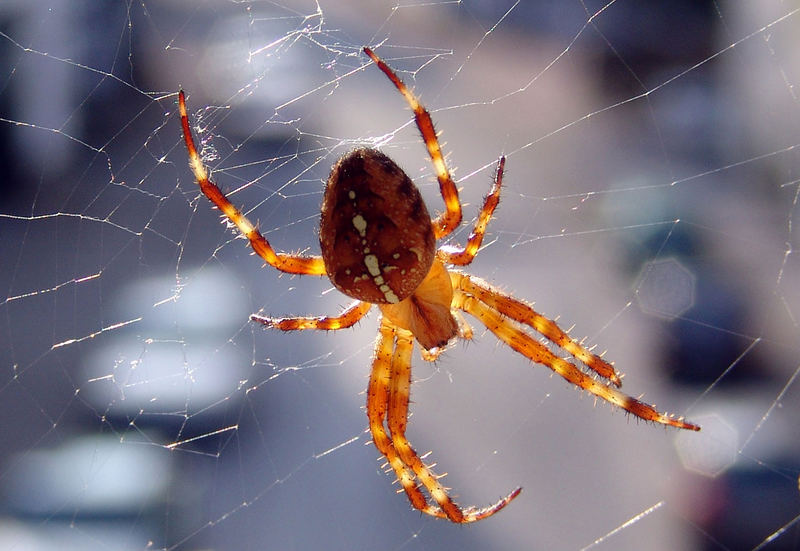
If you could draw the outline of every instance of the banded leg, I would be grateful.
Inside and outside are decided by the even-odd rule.
[[[462,511],[453,501],[434,473],[423,462],[410,444],[405,434],[407,425],[411,375],[411,359],[413,344],[413,337],[410,331],[395,328],[395,348],[391,365],[387,419],[393,445],[405,465],[413,471],[417,478],[450,521],[457,523],[466,523],[478,521],[494,514],[503,508],[520,493],[521,489],[517,489],[496,503],[483,509],[470,508]]]
[[[389,393],[387,419],[393,445],[404,464],[414,472],[417,478],[425,487],[447,517],[451,521],[459,523],[464,522],[464,515],[458,506],[451,499],[444,488],[439,484],[438,479],[422,461],[410,444],[405,436],[408,414],[411,374],[411,355],[413,344],[411,332],[400,329],[395,329],[395,348],[391,363],[391,372],[389,382]]]
[[[439,239],[451,233],[460,224],[462,216],[461,207],[456,186],[447,168],[430,114],[392,69],[368,47],[364,47],[364,51],[390,80],[404,97],[414,113],[416,123],[424,141],[435,170],[445,204],[446,211],[438,216],[433,222],[436,239]]]
[[[370,431],[375,445],[379,452],[384,456],[395,473],[412,506],[424,513],[441,518],[446,518],[443,512],[436,507],[428,504],[424,495],[416,483],[413,474],[400,458],[383,424],[387,414],[390,390],[391,369],[394,338],[394,330],[386,321],[382,320],[376,345],[367,393],[367,413]]]
[[[505,162],[505,157],[501,156],[498,163],[493,184],[489,192],[484,199],[483,205],[479,213],[478,218],[465,246],[461,248],[450,245],[440,246],[439,255],[443,262],[458,265],[469,265],[476,255],[480,247],[489,222],[499,202],[499,197],[502,184]]]
[[[315,330],[335,330],[352,327],[366,315],[372,304],[367,302],[356,301],[336,316],[304,317],[275,318],[262,316],[255,314],[250,315],[250,320],[260,323],[270,328],[278,329],[283,331],[302,330],[310,329]]]
[[[586,365],[590,369],[602,377],[608,379],[617,387],[621,387],[621,379],[612,365],[589,351],[580,344],[574,340],[553,321],[540,314],[527,304],[503,292],[480,279],[456,272],[450,272],[453,287],[459,289],[476,298],[496,311],[505,316],[530,327]]]
[[[570,363],[558,357],[497,310],[482,302],[478,298],[467,294],[459,288],[455,292],[453,303],[455,307],[463,310],[480,320],[490,331],[514,350],[522,354],[534,362],[545,365],[569,382],[584,389],[594,395],[633,414],[640,418],[657,423],[697,431],[701,428],[673,416],[659,412],[653,407],[596,380]]]
[[[188,152],[191,167],[201,191],[210,201],[216,205],[250,242],[251,247],[265,262],[282,271],[293,274],[316,275],[326,275],[325,265],[321,256],[306,256],[281,253],[276,253],[267,240],[253,224],[245,217],[243,213],[232,204],[218,186],[209,180],[207,171],[197,151],[189,123],[184,93],[181,89],[178,97],[180,115],[184,139]]]

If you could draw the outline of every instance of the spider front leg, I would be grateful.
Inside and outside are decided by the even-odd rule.
[[[623,393],[608,385],[596,380],[570,363],[558,357],[518,326],[516,322],[488,304],[488,298],[473,296],[463,290],[469,277],[463,274],[452,274],[459,283],[456,287],[452,307],[461,309],[480,320],[491,332],[513,349],[536,363],[543,364],[571,383],[606,401],[623,409],[640,418],[657,423],[695,431],[700,430],[698,426],[658,411],[652,406]],[[491,289],[492,292],[505,299],[497,290]]]
[[[411,332],[394,326],[385,318],[381,324],[381,330],[368,396],[368,414],[373,438],[379,450],[386,456],[396,473],[413,506],[426,514],[446,518],[457,523],[470,523],[489,517],[503,508],[522,491],[518,488],[492,506],[481,509],[471,508],[464,510],[454,503],[447,491],[439,482],[439,478],[423,462],[411,445],[405,435],[407,423],[411,376],[411,358],[413,346],[413,336]],[[439,507],[428,504],[419,487],[411,480],[407,480],[410,469]],[[389,442],[383,423],[385,415],[391,438]],[[394,353],[387,342],[394,341]],[[383,400],[388,404],[384,413]],[[386,359],[390,362],[387,370]],[[383,383],[389,388],[381,388]],[[388,380],[382,381],[388,374]]]
[[[441,518],[446,518],[445,514],[435,506],[428,504],[427,500],[415,481],[414,474],[407,467],[395,449],[393,443],[386,430],[384,423],[388,410],[394,337],[394,329],[388,322],[382,320],[379,331],[379,335],[375,348],[374,356],[367,393],[367,402],[366,407],[370,430],[375,446],[386,459],[388,463],[394,471],[401,485],[413,507],[426,514]]]
[[[326,275],[326,268],[321,256],[306,256],[280,253],[276,253],[267,240],[254,225],[245,217],[243,213],[232,204],[218,186],[209,180],[207,171],[198,153],[189,123],[184,91],[180,90],[178,98],[180,116],[185,144],[187,148],[191,167],[201,191],[210,201],[216,205],[250,242],[252,248],[265,262],[282,271],[294,274],[317,275]]]
[[[439,482],[437,476],[424,464],[410,444],[405,435],[407,425],[411,375],[411,356],[413,345],[413,336],[408,330],[395,329],[395,347],[391,362],[387,419],[393,445],[398,452],[403,463],[412,469],[417,478],[425,487],[444,513],[451,521],[459,523],[464,522],[464,515],[460,508],[455,504]]]
[[[366,315],[371,307],[371,303],[360,301],[356,301],[336,316],[304,317],[294,317],[280,318],[268,317],[252,314],[249,319],[269,327],[284,331],[301,330],[335,330],[352,327]]]

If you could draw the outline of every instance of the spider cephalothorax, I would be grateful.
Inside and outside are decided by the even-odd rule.
[[[271,266],[287,273],[328,276],[335,288],[357,300],[337,316],[276,318],[252,315],[251,320],[282,330],[318,329],[333,330],[354,326],[376,303],[382,313],[367,393],[367,414],[373,442],[395,472],[412,505],[423,513],[461,523],[483,519],[499,511],[520,493],[520,487],[489,507],[463,509],[456,505],[429,466],[417,455],[405,436],[411,379],[411,355],[414,339],[423,347],[423,358],[432,361],[455,336],[470,338],[472,332],[460,312],[472,315],[509,346],[532,361],[545,365],[569,382],[645,420],[690,430],[700,430],[697,426],[662,412],[618,390],[622,380],[612,365],[571,339],[555,322],[537,313],[530,305],[507,294],[480,279],[450,268],[454,265],[468,265],[476,256],[488,223],[498,203],[506,158],[499,159],[494,180],[465,246],[444,245],[436,249],[436,240],[448,236],[462,221],[457,189],[445,164],[430,115],[394,72],[367,47],[365,51],[407,100],[433,163],[446,210],[432,220],[416,186],[392,159],[374,149],[362,148],[349,152],[334,165],[328,180],[321,209],[320,234],[321,257],[276,253],[266,239],[209,179],[192,137],[183,90],[179,94],[180,116],[191,166],[201,190],[249,240],[253,250]],[[556,355],[531,334],[536,332],[573,356],[584,370]],[[434,503],[428,502],[423,487]]]

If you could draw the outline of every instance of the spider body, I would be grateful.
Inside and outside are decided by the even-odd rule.
[[[384,154],[371,148],[359,148],[344,155],[334,166],[328,179],[321,207],[320,232],[320,245],[328,277],[337,289],[355,299],[378,305],[384,315],[400,327],[410,331],[426,350],[443,346],[457,334],[457,324],[451,312],[452,285],[440,261],[436,260],[436,241],[430,215],[418,189],[400,167]]]
[[[545,365],[570,383],[642,419],[683,429],[700,430],[697,426],[666,414],[618,390],[622,380],[613,366],[570,337],[555,322],[536,312],[530,305],[503,292],[483,280],[451,268],[470,264],[479,250],[486,228],[498,203],[506,158],[500,157],[493,182],[465,246],[447,244],[436,248],[436,240],[449,236],[462,219],[458,191],[447,169],[430,115],[395,73],[367,47],[364,51],[398,89],[412,110],[434,168],[446,210],[432,219],[415,185],[391,159],[374,149],[360,148],[346,154],[335,164],[328,179],[321,208],[320,233],[321,257],[274,252],[269,242],[210,179],[196,148],[189,123],[183,90],[179,92],[180,118],[191,167],[202,192],[248,239],[252,248],[264,261],[279,270],[292,274],[327,275],[335,288],[357,300],[336,316],[277,318],[251,314],[251,320],[279,330],[336,330],[353,326],[376,304],[382,313],[368,386],[366,409],[372,441],[394,472],[413,507],[428,515],[460,523],[474,522],[495,514],[520,494],[520,487],[487,508],[459,508],[430,466],[425,464],[406,438],[411,376],[411,356],[414,340],[421,344],[423,359],[432,361],[454,337],[471,338],[472,332],[461,312],[474,317],[499,339],[532,362]],[[543,337],[572,356],[578,365],[556,355],[532,333]]]
[[[375,304],[396,304],[410,296],[427,275],[434,260],[436,243],[429,213],[417,187],[396,163],[379,151],[368,148],[359,148],[344,155],[334,166],[328,179],[321,208],[320,231],[320,245],[328,276],[336,288],[350,297]]]

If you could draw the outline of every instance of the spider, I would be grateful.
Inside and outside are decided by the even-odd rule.
[[[270,243],[210,179],[197,150],[188,119],[184,91],[179,92],[180,117],[191,168],[203,194],[234,224],[264,261],[284,273],[327,276],[336,289],[356,300],[336,316],[275,318],[252,314],[250,320],[278,330],[336,330],[354,326],[376,304],[382,314],[367,391],[366,410],[372,441],[394,471],[412,506],[425,514],[459,523],[475,522],[497,513],[521,493],[520,487],[487,508],[457,506],[430,466],[425,464],[406,438],[411,378],[411,356],[415,339],[420,345],[423,359],[432,362],[455,337],[469,339],[473,334],[461,311],[473,316],[510,347],[533,362],[545,365],[570,383],[647,421],[695,431],[700,428],[620,392],[621,378],[612,365],[583,347],[551,320],[534,311],[530,305],[507,294],[483,280],[451,268],[470,264],[478,252],[488,224],[498,204],[506,157],[499,157],[494,179],[465,246],[445,245],[436,248],[436,242],[450,235],[461,224],[462,214],[457,188],[447,168],[430,114],[390,67],[366,46],[364,51],[402,94],[411,109],[435,170],[446,210],[432,219],[417,187],[396,163],[379,151],[364,147],[348,152],[334,164],[324,190],[319,231],[321,257],[275,252]],[[584,370],[556,355],[527,330],[531,329],[573,356]]]

